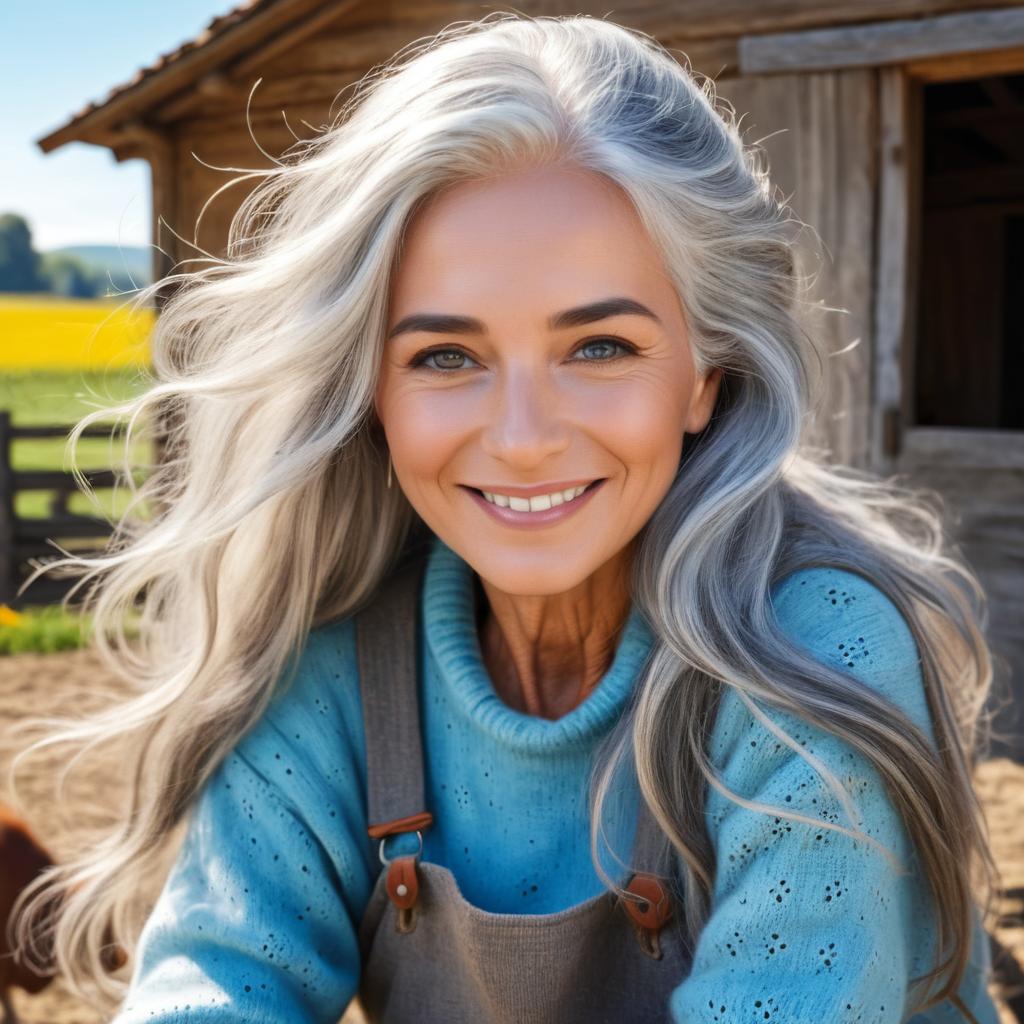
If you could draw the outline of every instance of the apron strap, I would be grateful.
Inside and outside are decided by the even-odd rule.
[[[660,931],[673,915],[673,899],[666,882],[671,869],[665,858],[670,851],[665,837],[645,800],[638,790],[638,818],[630,862],[641,867],[629,880],[624,887],[629,896],[624,898],[623,907],[632,921],[642,950],[654,959],[661,959]]]
[[[417,619],[424,560],[419,557],[389,578],[369,605],[360,610],[355,617],[358,662],[367,755],[368,834],[376,840],[394,834],[428,828],[434,817],[426,810],[417,679]]]
[[[663,863],[666,853],[666,839],[647,803],[637,787],[638,799],[638,818],[631,856],[631,862],[645,870],[655,873],[662,871],[667,866]]]

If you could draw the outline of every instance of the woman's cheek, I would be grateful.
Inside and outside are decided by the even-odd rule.
[[[663,377],[659,379],[651,372],[624,381],[616,382],[616,386],[592,396],[589,413],[598,436],[604,436],[608,448],[618,453],[623,462],[654,464],[660,461],[677,462],[683,434],[686,405],[679,388]]]
[[[427,471],[444,463],[448,455],[458,447],[462,440],[472,430],[473,406],[462,396],[456,395],[452,388],[446,391],[408,388],[396,391],[390,398],[385,422],[394,459],[410,472]]]

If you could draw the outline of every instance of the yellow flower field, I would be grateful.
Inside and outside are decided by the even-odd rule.
[[[0,295],[0,370],[77,369],[100,369],[147,365],[149,360],[148,337],[154,321],[154,313],[150,308],[132,313],[126,297],[110,299],[72,299],[42,295],[7,295]]]

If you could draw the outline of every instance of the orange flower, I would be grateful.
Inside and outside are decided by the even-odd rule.
[[[12,609],[5,604],[0,604],[0,626],[16,626],[20,624],[23,617],[20,613]]]

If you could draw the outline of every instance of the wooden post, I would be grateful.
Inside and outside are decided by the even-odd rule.
[[[916,289],[917,179],[920,143],[915,123],[919,118],[920,97],[917,86],[901,67],[879,69],[878,218],[875,258],[874,315],[874,395],[871,430],[872,437],[871,468],[885,475],[895,472],[906,425],[912,422],[912,393],[915,314],[913,299]]]
[[[11,465],[11,417],[8,411],[0,409],[0,602],[13,607],[17,588],[16,567],[14,548],[14,504],[13,473]]]

